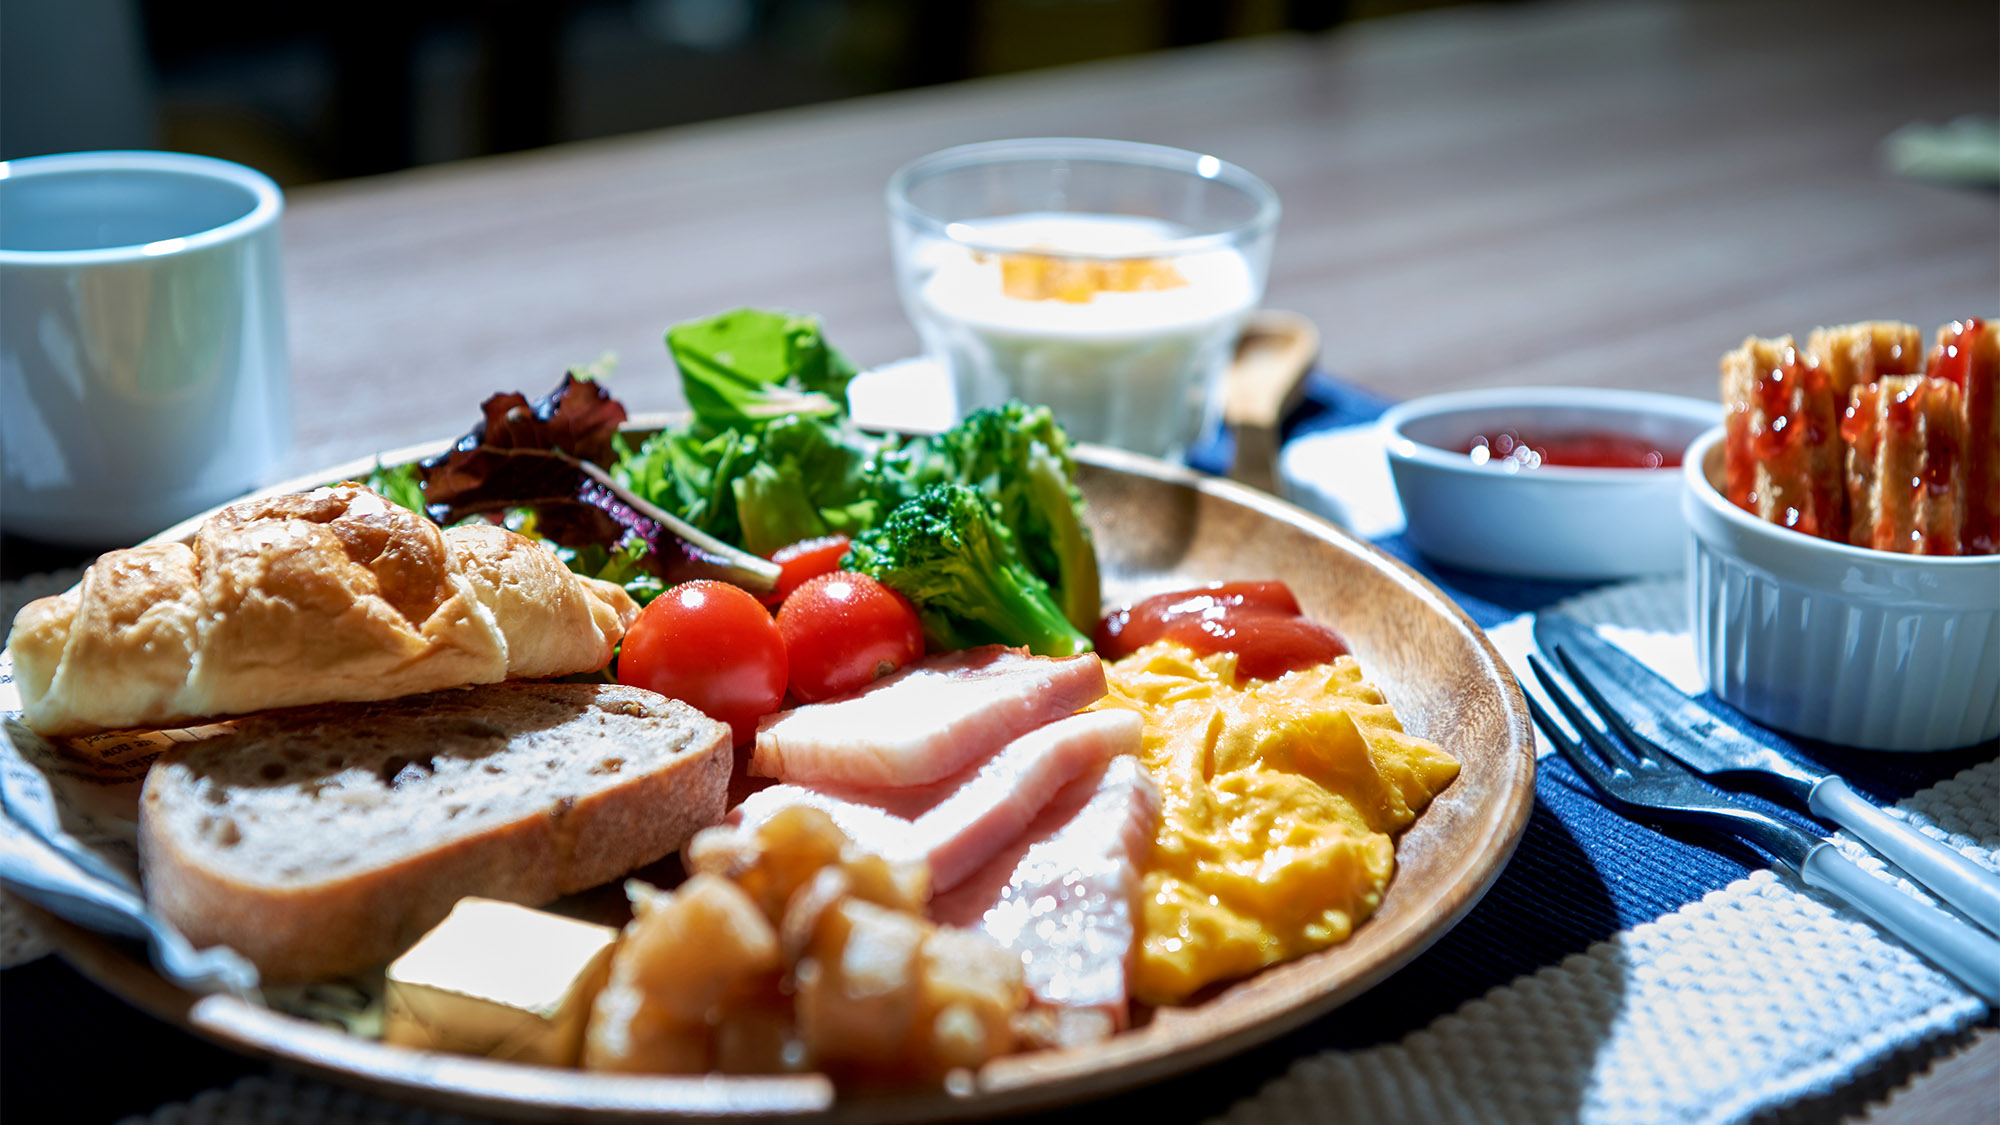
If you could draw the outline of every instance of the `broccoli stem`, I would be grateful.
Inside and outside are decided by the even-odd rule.
[[[939,648],[961,648],[980,643],[1023,645],[1039,655],[1070,656],[1090,649],[1090,640],[1072,624],[1044,581],[1019,555],[1011,533],[997,523],[980,492],[963,484],[933,484],[896,508],[884,522],[855,539],[841,565],[874,578],[908,597],[918,610],[928,640]]]
[[[1002,566],[978,573],[985,578],[991,606],[970,600],[955,607],[959,615],[970,618],[988,631],[991,640],[1024,645],[1037,655],[1065,657],[1092,650],[1089,638],[1075,627],[1054,601],[1048,586],[1024,566]]]

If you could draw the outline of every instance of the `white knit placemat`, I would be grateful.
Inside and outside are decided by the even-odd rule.
[[[1309,1058],[1225,1115],[1226,1125],[1268,1125],[1335,1120],[1378,1123],[1729,1122],[1841,1085],[1868,1064],[1933,1036],[1966,1027],[1985,1011],[1978,999],[1869,925],[1767,869],[1652,923],[1642,925],[1478,999],[1394,1045]],[[1999,838],[1991,811],[2000,800],[2000,767],[1988,762],[1901,805],[1917,820],[1965,827],[1985,844],[1961,849],[1990,864]],[[1983,816],[1983,826],[1956,816],[1974,808]]]

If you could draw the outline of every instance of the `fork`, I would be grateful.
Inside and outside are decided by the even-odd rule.
[[[1533,718],[1557,750],[1615,810],[1632,819],[1696,824],[1722,829],[1751,842],[1795,873],[1805,884],[1839,896],[1962,983],[1990,1006],[2000,1006],[2000,942],[1942,909],[1915,899],[1848,860],[1832,843],[1741,804],[1701,782],[1693,773],[1664,756],[1654,757],[1628,745],[1588,718],[1568,687],[1537,655],[1529,654],[1528,664],[1570,726],[1559,725],[1531,695],[1527,699]]]

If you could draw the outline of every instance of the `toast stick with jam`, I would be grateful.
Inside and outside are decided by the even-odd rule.
[[[1848,442],[1846,483],[1850,506],[1849,542],[1856,546],[1922,555],[1960,555],[1964,520],[1965,466],[1960,453],[1966,442],[1961,390],[1950,381],[1918,375],[1887,375],[1856,388],[1842,423],[1842,437]]]
[[[1972,317],[1940,327],[1928,361],[1927,375],[1955,384],[1961,392],[1965,426],[1964,463],[1966,504],[1962,539],[1964,553],[2000,554],[2000,325]]]
[[[1847,528],[1844,468],[1838,422],[1846,401],[1844,393],[1837,398],[1827,373],[1802,357],[1789,334],[1775,339],[1747,338],[1742,346],[1724,355],[1721,364],[1723,398],[1727,407],[1726,494],[1734,504],[1768,521],[1821,537],[1845,541]]]

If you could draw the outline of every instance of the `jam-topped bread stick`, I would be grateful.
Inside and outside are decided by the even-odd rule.
[[[1727,407],[1726,495],[1736,505],[1768,521],[1821,537],[1844,539],[1846,528],[1842,454],[1836,427],[1846,399],[1837,399],[1825,373],[1802,358],[1789,335],[1773,339],[1747,338],[1742,346],[1724,355],[1721,362],[1723,399]]]

